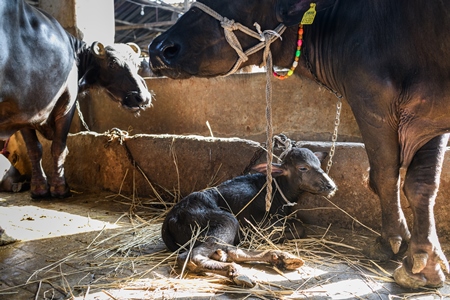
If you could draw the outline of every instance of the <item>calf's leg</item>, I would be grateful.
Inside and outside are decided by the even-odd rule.
[[[410,243],[407,251],[407,255],[403,261],[403,265],[395,271],[394,276],[397,283],[405,287],[412,288],[418,288],[423,286],[436,287],[441,286],[445,280],[445,276],[442,269],[448,272],[449,268],[448,262],[441,249],[436,231],[434,215],[433,211],[436,197],[439,186],[440,175],[448,138],[447,134],[433,139],[422,147],[415,155],[406,173],[404,187],[404,191],[413,213],[414,219]]]
[[[254,262],[263,263],[268,263],[275,266],[280,269],[294,270],[300,267],[304,264],[303,260],[289,253],[276,250],[267,250],[263,251],[247,250],[240,249],[234,246],[221,244],[213,242],[209,242],[201,245],[193,249],[191,253],[185,252],[178,256],[178,264],[181,266],[185,265],[191,271],[197,273],[203,273],[208,272],[218,274],[229,278],[238,285],[246,287],[255,287],[255,281],[243,273],[241,268],[237,263],[250,263]]]
[[[252,250],[244,250],[233,246],[229,246],[224,249],[217,249],[211,257],[218,260],[239,263],[244,263],[259,262],[268,263],[280,269],[294,270],[304,265],[304,261],[300,258],[287,252],[276,250],[266,250],[262,251]]]

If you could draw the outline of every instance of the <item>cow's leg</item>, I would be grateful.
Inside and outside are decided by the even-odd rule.
[[[410,236],[409,230],[400,203],[400,174],[399,170],[400,166],[398,137],[397,132],[386,123],[378,123],[367,116],[365,120],[359,119],[358,123],[362,133],[370,165],[369,178],[369,187],[376,193],[380,200],[381,208],[381,218],[382,222],[381,235],[374,244],[370,245],[364,249],[364,253],[372,259],[386,261],[392,258],[397,254],[401,254],[406,249]]]
[[[27,147],[27,151],[31,164],[32,171],[30,188],[31,186],[31,194],[32,198],[38,198],[45,197],[49,196],[49,188],[47,183],[47,179],[42,167],[42,146],[38,139],[36,135],[36,130],[29,128],[25,128],[20,130]]]
[[[442,270],[443,267],[448,273],[448,263],[441,249],[436,231],[433,211],[436,197],[439,186],[441,169],[444,157],[448,136],[444,135],[433,139],[421,148],[415,155],[407,170],[404,185],[404,191],[413,213],[414,219],[411,238],[407,254],[403,261],[403,265],[395,271],[394,276],[397,283],[408,288],[416,288],[424,286],[434,287],[441,286],[445,280],[445,276]]]
[[[65,178],[64,171],[64,165],[68,150],[66,145],[67,137],[69,131],[75,108],[74,105],[67,114],[60,118],[55,121],[55,126],[53,139],[51,147],[51,152],[53,163],[53,172],[49,182],[50,186],[50,192],[52,197],[60,198],[64,198],[70,196],[70,190]]]

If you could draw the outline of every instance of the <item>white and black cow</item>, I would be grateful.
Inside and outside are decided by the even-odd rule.
[[[370,186],[380,199],[382,210],[382,236],[368,252],[372,258],[388,259],[408,248],[403,264],[393,275],[400,285],[413,288],[441,286],[445,279],[444,271],[448,271],[448,262],[441,249],[436,230],[433,209],[440,180],[440,176],[450,125],[450,0],[430,1],[412,0],[199,0],[168,30],[153,41],[149,47],[152,71],[157,75],[164,75],[174,78],[187,78],[191,76],[209,77],[229,74],[239,58],[243,66],[260,64],[263,59],[262,50],[247,57],[244,52],[260,42],[255,22],[259,24],[262,32],[269,34],[281,24],[288,25],[281,38],[270,45],[274,64],[287,69],[293,65],[297,44],[299,23],[311,4],[316,4],[317,14],[312,24],[304,26],[302,52],[301,58],[295,73],[315,79],[344,96],[350,105],[362,134],[370,164]],[[400,168],[407,169],[403,189],[414,215],[414,224],[410,232],[400,205]],[[239,24],[255,30],[255,34],[251,36],[239,30]]]
[[[133,112],[146,108],[151,102],[151,95],[143,79],[138,75],[139,57],[140,50],[135,46],[120,44],[105,47],[97,42],[90,47],[66,32],[57,21],[45,13],[29,5],[22,0],[0,1],[0,139],[6,139],[20,129],[26,143],[32,166],[31,191],[32,197],[44,197],[50,195],[54,197],[65,197],[69,195],[69,189],[64,176],[64,162],[67,154],[66,139],[74,112],[76,98],[80,91],[93,86],[105,87],[111,97]],[[53,140],[51,147],[53,162],[53,173],[48,181],[41,167],[42,148],[36,136],[36,130],[43,134],[45,138]]]

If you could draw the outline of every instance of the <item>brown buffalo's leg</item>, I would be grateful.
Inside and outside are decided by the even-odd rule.
[[[390,128],[380,128],[363,123],[360,125],[361,131],[366,133],[364,137],[364,141],[370,165],[369,187],[379,196],[381,207],[381,237],[378,238],[375,244],[371,245],[365,249],[365,254],[373,259],[385,261],[392,259],[396,254],[400,254],[405,250],[410,237],[410,233],[400,203],[400,174],[399,170],[400,164],[398,137],[396,132]],[[383,139],[383,142],[380,141],[380,135]]]
[[[421,148],[415,155],[408,169],[405,177],[404,190],[406,196],[410,204],[413,213],[414,219],[411,238],[407,254],[403,261],[403,265],[394,273],[394,277],[397,283],[408,288],[418,288],[422,286],[438,287],[442,285],[445,279],[441,267],[448,272],[448,263],[441,249],[436,230],[433,211],[436,197],[439,186],[439,180],[446,147],[448,139],[447,134],[433,139]]]

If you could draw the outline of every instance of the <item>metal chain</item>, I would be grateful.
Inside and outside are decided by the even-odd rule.
[[[328,174],[330,170],[333,163],[333,159],[335,152],[336,143],[338,136],[338,129],[340,122],[340,117],[342,106],[342,100],[343,96],[338,92],[329,87],[321,82],[316,75],[312,70],[312,67],[307,55],[305,47],[303,58],[304,56],[307,68],[317,84],[330,92],[335,95],[338,100],[336,106],[336,110],[335,125],[332,137],[332,145],[330,151],[329,158],[326,169],[326,173]]]
[[[340,118],[342,106],[342,97],[339,97],[336,106],[336,114],[334,126],[334,129],[332,137],[332,145],[330,151],[329,158],[326,169],[326,173],[329,174],[329,172],[333,163],[333,159],[335,152],[336,143],[338,136],[338,130],[340,123]]]

